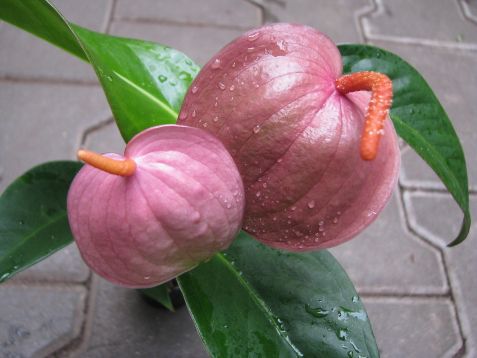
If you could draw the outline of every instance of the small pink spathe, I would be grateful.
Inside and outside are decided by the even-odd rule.
[[[361,92],[343,95],[336,91],[335,80],[342,75],[341,56],[335,44],[326,36],[310,27],[287,24],[272,24],[246,33],[227,45],[206,64],[193,83],[185,99],[179,118],[179,123],[205,129],[219,138],[230,152],[238,167],[244,183],[246,199],[244,229],[269,246],[296,251],[314,250],[334,246],[352,238],[371,223],[386,204],[396,183],[400,162],[400,157],[396,134],[391,121],[387,119],[376,160],[367,162],[360,158],[359,145],[369,93]]]
[[[135,288],[155,286],[191,269],[217,252],[227,248],[241,228],[244,205],[244,195],[242,182],[233,160],[220,142],[210,134],[197,128],[169,125],[147,129],[136,136],[127,145],[124,157],[116,154],[107,154],[110,158],[122,159],[126,157],[135,160],[137,167],[136,171],[131,177],[122,177],[104,172],[86,164],[76,176],[68,194],[68,216],[73,235],[83,258],[93,271],[115,284]]]

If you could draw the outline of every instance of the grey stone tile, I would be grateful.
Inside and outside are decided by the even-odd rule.
[[[372,1],[368,0],[331,0],[326,1],[306,0],[289,0],[285,1],[269,0],[252,0],[260,4],[265,8],[265,19],[272,22],[276,21],[298,23],[311,26],[328,35],[336,42],[342,42],[353,43],[362,41],[358,19],[359,15],[371,10]]]
[[[196,26],[189,26],[154,24],[149,23],[145,24],[126,22],[113,22],[111,29],[112,34],[128,37],[139,38],[156,42],[175,48],[183,52],[188,56],[201,65],[205,64],[208,60],[226,44],[241,34],[242,31],[226,29],[219,29],[211,27]]]
[[[469,21],[464,20],[457,1],[447,1],[423,0],[418,1],[408,0],[393,1],[387,0],[382,0],[377,2],[377,7],[376,11],[364,17],[363,20],[364,29],[367,36],[372,39],[383,38],[396,38],[413,39],[430,42],[444,42],[452,44],[463,43],[477,44],[477,27]]]
[[[89,358],[116,357],[140,357],[195,358],[208,357],[188,313],[186,307],[181,307],[174,314],[161,308],[152,307],[143,300],[135,290],[117,287],[97,277],[98,286],[94,302],[94,310],[91,325],[91,331],[81,352],[74,356]]]
[[[439,252],[424,242],[412,236],[405,228],[404,219],[400,210],[397,198],[395,194],[391,201],[375,222],[356,238],[331,250],[333,254],[343,266],[360,293],[391,293],[399,295],[424,293],[429,294],[443,294],[448,290],[443,267]]]
[[[382,358],[396,358],[453,357],[462,344],[458,331],[457,321],[451,303],[448,299],[402,298],[363,298],[373,329]]]
[[[0,77],[39,78],[45,78],[59,80],[96,81],[96,76],[90,65],[58,48],[24,31],[10,25],[0,26],[0,48],[9,50],[0,50]],[[96,30],[102,30],[109,12],[110,0],[90,1],[58,0],[54,2],[66,18],[83,26]]]
[[[467,343],[467,357],[475,357],[477,353],[477,274],[477,247],[476,243],[477,237],[477,225],[473,223],[469,237],[463,243],[455,247],[444,249],[445,258],[459,313]],[[462,218],[460,211],[450,195],[431,195],[423,193],[411,193],[406,195],[405,199],[410,212],[414,219],[411,223],[414,229],[424,236],[441,244],[448,243],[450,238],[454,238],[459,231]],[[477,216],[477,197],[472,197],[470,202],[473,219]]]
[[[75,244],[72,244],[15,276],[12,282],[66,282],[83,283],[88,279],[90,271],[83,261]]]
[[[67,20],[92,30],[103,32],[105,31],[107,23],[110,17],[111,8],[112,4],[112,0],[77,1],[78,0],[51,0],[51,2]]]
[[[0,341],[0,357],[44,357],[54,352],[67,344],[79,335],[82,322],[86,291],[83,287],[70,287],[66,288],[8,285],[1,285],[0,290]]]
[[[459,2],[463,9],[464,13],[465,16],[471,21],[477,24],[477,1],[475,0],[459,0]]]
[[[12,83],[13,82],[0,82],[0,157],[0,165],[3,169],[3,178],[0,182],[0,193],[14,179],[35,165],[51,160],[74,159],[76,151],[79,147],[81,134],[84,129],[107,118],[112,116],[101,88],[94,86],[78,86]]]
[[[257,26],[260,20],[260,13],[258,8],[246,1],[228,0],[205,0],[199,1],[177,0],[163,0],[159,2],[155,0],[139,0],[133,1],[123,0],[119,0],[114,15],[115,18],[126,19],[134,19],[138,21],[156,21],[173,22],[193,24],[203,24],[229,26],[235,27],[246,28]]]
[[[401,151],[402,155],[402,166],[400,176],[400,182],[404,187],[430,189],[445,189],[444,185],[436,174],[429,166],[410,146],[407,146]]]
[[[89,128],[88,130],[83,144],[86,149],[95,151],[99,153],[112,153],[123,154],[125,147],[125,143],[114,120],[111,119],[101,125]]]
[[[375,45],[389,50],[397,54],[413,65],[424,77],[436,94],[447,113],[462,143],[467,161],[470,187],[477,188],[477,163],[474,159],[477,148],[477,106],[475,95],[477,91],[477,76],[471,76],[477,66],[477,51],[469,51],[412,45],[403,45],[379,41],[374,41]],[[416,154],[411,150],[403,153],[402,172],[403,170],[402,185],[407,185],[425,187],[443,187],[439,180],[422,160],[418,159]]]

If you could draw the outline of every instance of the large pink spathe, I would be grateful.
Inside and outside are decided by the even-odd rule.
[[[124,177],[110,174],[86,164],[74,179],[68,194],[68,217],[72,231],[83,258],[95,272],[112,282],[126,287],[148,287],[158,285],[190,269],[219,251],[226,249],[240,230],[244,207],[244,196],[242,182],[233,160],[220,142],[208,133],[196,128],[171,125],[151,128],[140,133],[130,141],[126,148],[124,157],[116,154],[107,154],[112,158],[121,159],[125,157],[133,159],[136,164],[136,171],[131,177]]]
[[[359,144],[369,93],[361,92],[344,95],[337,92],[335,82],[342,72],[341,56],[335,44],[323,34],[309,27],[286,24],[272,24],[244,34],[225,47],[207,63],[193,83],[185,99],[179,118],[179,123],[206,129],[220,139],[233,156],[244,181],[246,199],[245,230],[263,242],[274,247],[300,251],[331,247],[352,238],[373,221],[389,199],[397,178],[400,160],[396,134],[390,120],[386,122],[377,157],[374,161],[363,161],[359,154]]]

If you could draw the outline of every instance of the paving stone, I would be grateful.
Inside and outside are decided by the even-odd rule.
[[[473,21],[476,25],[477,23],[477,1],[475,0],[459,0],[460,3],[464,10],[464,13],[467,18],[471,21]]]
[[[93,86],[48,85],[35,83],[25,84],[21,83],[1,82],[0,87],[0,158],[0,165],[3,169],[3,178],[0,182],[0,193],[13,180],[33,166],[50,160],[73,159],[80,144],[80,135],[84,129],[107,118],[112,116],[101,88]]]
[[[260,4],[264,7],[267,22],[274,22],[278,21],[305,24],[313,27],[321,31],[329,36],[336,42],[345,42],[349,43],[362,41],[359,28],[358,16],[361,14],[371,10],[373,4],[368,0],[343,0],[327,1],[305,0],[284,0],[280,1],[274,0],[266,0],[262,1],[254,0],[253,1]]]
[[[56,253],[15,276],[13,280],[15,282],[66,282],[83,283],[88,279],[90,271],[83,261],[75,244],[72,244]]]
[[[241,34],[242,31],[227,29],[219,29],[211,27],[195,26],[189,26],[153,24],[145,24],[126,22],[113,22],[111,29],[111,33],[116,35],[149,40],[173,47],[183,52],[188,56],[201,65],[205,64],[208,60],[226,44]]]
[[[145,302],[135,290],[117,287],[97,277],[98,288],[94,302],[94,310],[91,325],[91,331],[82,352],[78,352],[75,356],[88,358],[117,357],[140,357],[195,358],[208,357],[188,313],[186,307],[181,307],[174,314],[162,308],[153,307]]]
[[[428,244],[412,236],[405,228],[404,219],[400,210],[397,198],[395,194],[389,204],[374,223],[356,238],[331,250],[334,255],[343,266],[360,293],[390,293],[399,295],[424,293],[429,294],[443,294],[448,290],[445,278],[444,269],[438,252]]]
[[[363,22],[365,33],[370,39],[387,38],[415,39],[425,41],[437,42],[439,41],[454,44],[458,43],[477,44],[477,27],[469,21],[464,20],[463,15],[457,1],[440,1],[437,5],[435,0],[422,0],[418,1],[408,0],[393,1],[389,0],[381,0],[376,3],[377,5],[376,11],[364,17]]]
[[[13,26],[4,24],[0,29],[0,48],[9,50],[0,52],[0,77],[39,78],[46,78],[58,80],[97,81],[96,76],[90,65],[66,52],[28,33]],[[58,0],[54,2],[65,17],[69,20],[91,29],[102,31],[105,27],[106,18],[109,12],[110,0],[87,1],[67,0]]]
[[[440,299],[424,298],[363,298],[373,329],[382,358],[402,358],[453,357],[462,344],[458,331],[457,321],[450,300],[444,298]]]
[[[445,258],[459,313],[467,343],[467,357],[477,357],[477,278],[475,274],[477,270],[477,226],[474,221],[469,237],[461,244],[455,247],[444,249]],[[451,238],[455,237],[459,231],[462,218],[459,208],[450,195],[441,195],[421,193],[410,193],[405,196],[406,204],[413,218],[411,222],[412,228],[425,237],[442,245],[449,243]],[[477,197],[472,197],[470,202],[473,219],[477,218]]]
[[[125,147],[125,143],[121,136],[118,128],[115,122],[112,119],[105,123],[96,127],[93,127],[87,130],[87,134],[84,143],[84,147],[90,150],[95,151],[99,153],[114,153],[123,154]]]
[[[156,21],[175,22],[193,24],[208,24],[246,28],[257,26],[260,20],[260,12],[258,8],[246,1],[228,0],[205,0],[199,1],[177,0],[163,0],[159,2],[155,0],[137,0],[133,2],[126,0],[119,0],[114,15],[115,18],[128,19],[134,19],[138,21]]]
[[[83,1],[79,2],[76,0],[50,0],[53,4],[67,20],[92,30],[103,32],[105,31],[107,23],[110,18],[110,13],[113,0],[105,0]]]
[[[446,111],[462,143],[466,157],[468,167],[469,183],[472,188],[477,188],[477,163],[474,159],[477,148],[477,106],[475,95],[477,91],[477,76],[472,76],[477,66],[477,51],[469,51],[410,45],[403,45],[379,41],[373,41],[374,44],[394,52],[412,64],[424,77],[436,94]],[[436,175],[428,167],[413,151],[409,150],[403,153],[402,172],[402,185],[425,187],[443,187]]]
[[[66,288],[8,285],[1,285],[0,290],[0,341],[0,357],[9,358],[44,357],[54,352],[67,344],[79,335],[83,319],[86,291],[83,287],[70,287]]]

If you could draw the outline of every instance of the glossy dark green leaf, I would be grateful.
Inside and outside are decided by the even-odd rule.
[[[294,357],[298,356],[313,357],[379,357],[372,330],[365,311],[349,278],[331,254],[326,251],[299,254],[275,250],[263,245],[243,232],[227,251],[213,257],[210,261],[179,277],[178,281],[196,325],[212,357]]]
[[[16,273],[23,270],[67,245],[72,242],[72,237],[68,223],[66,209],[66,197],[71,181],[81,167],[80,162],[61,161],[57,162],[50,162],[33,168],[17,179],[0,195],[0,282],[4,281]]]
[[[83,43],[91,63],[93,64],[107,96],[121,133],[126,141],[139,132],[149,127],[161,124],[175,124],[185,93],[199,69],[189,58],[176,50],[157,44],[138,40],[119,38],[101,34],[72,25],[74,30]]]
[[[156,302],[160,303],[162,305],[170,311],[175,311],[175,309],[170,296],[170,288],[169,283],[164,283],[164,284],[150,288],[146,289],[140,289],[139,291],[144,295]]]
[[[5,0],[0,2],[0,18],[35,34],[56,45],[88,60],[93,66],[103,87],[123,137],[127,142],[136,134],[144,129],[155,125],[175,123],[184,96],[199,68],[186,56],[180,52],[171,48],[150,42],[109,36],[85,29],[65,21],[57,11],[45,0],[29,0],[25,1]]]
[[[459,234],[449,246],[455,245],[463,241],[468,235],[471,223],[467,170],[464,154],[458,137],[444,109],[430,87],[419,73],[412,66],[395,54],[369,45],[352,45],[339,45],[343,60],[345,73],[364,71],[375,71],[387,74],[393,80],[393,104],[390,115],[397,132],[428,164],[440,178],[454,198],[464,213],[464,220]]]

